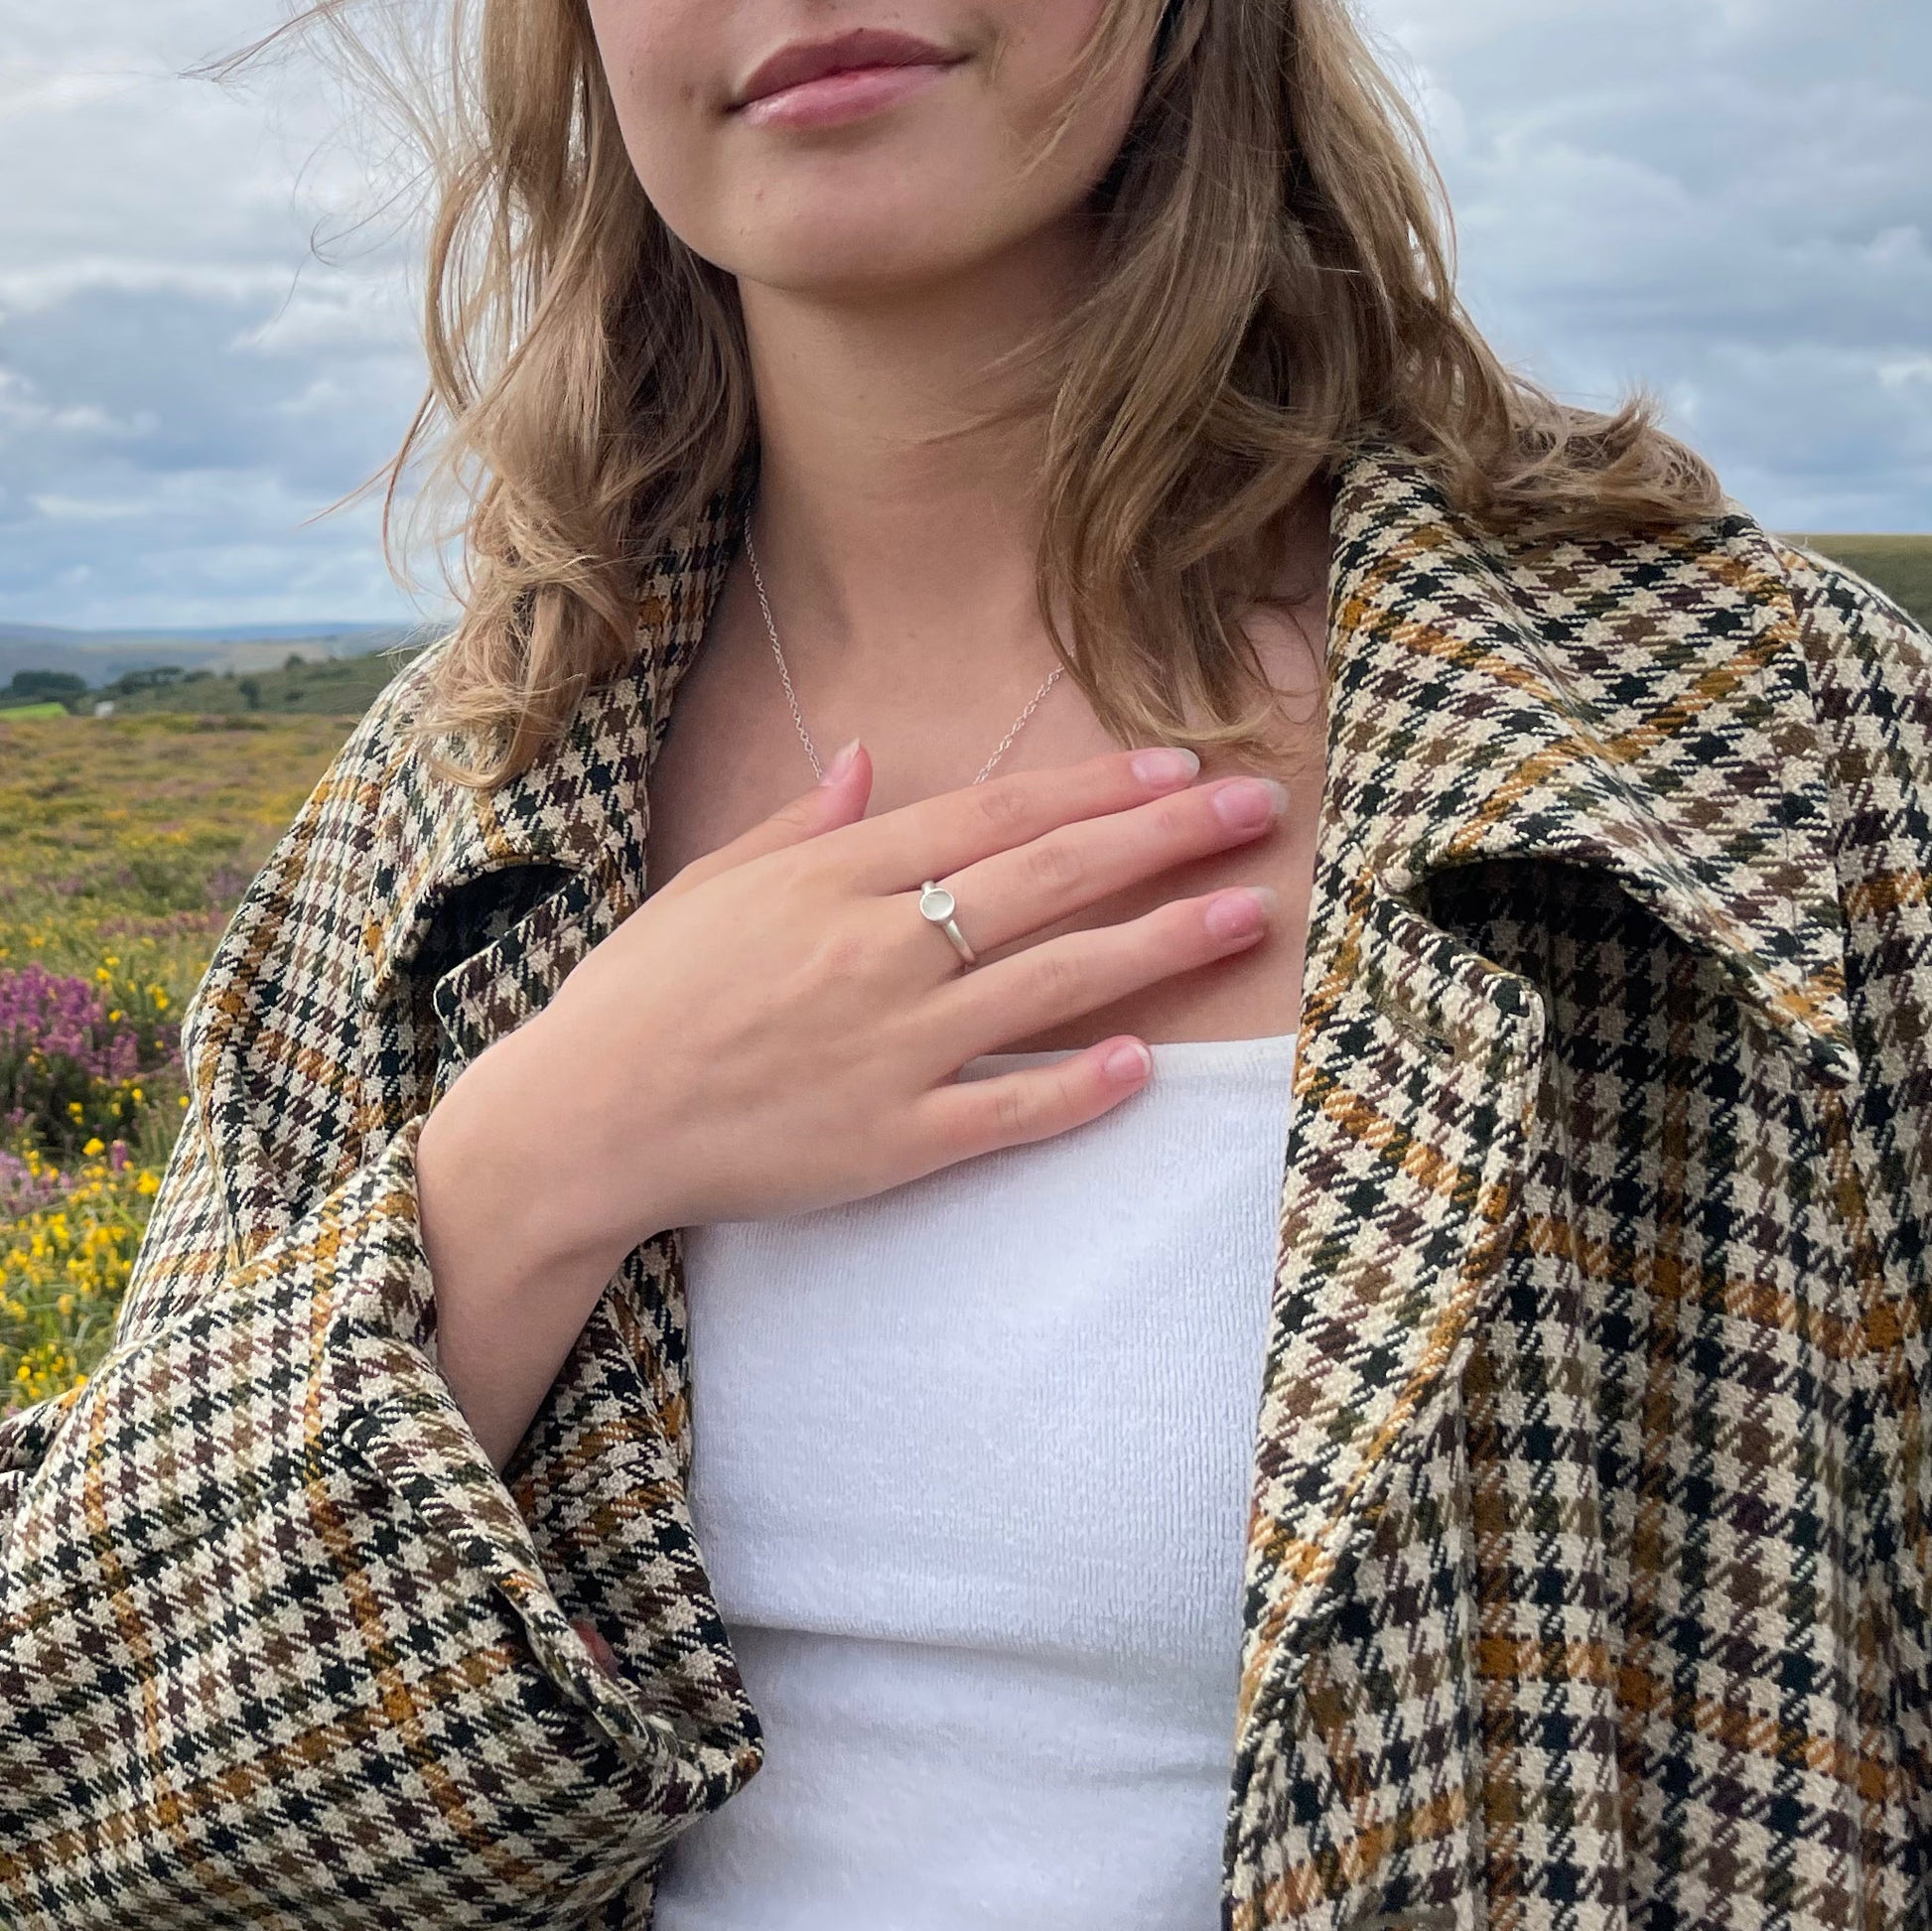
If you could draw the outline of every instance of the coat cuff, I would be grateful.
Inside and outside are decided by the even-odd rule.
[[[432,1362],[433,1292],[416,1213],[417,1118],[283,1233],[166,1319],[124,1341],[77,1394],[9,1423],[0,1442],[0,1915],[21,1926],[157,1921],[198,1898],[223,1922],[569,1925],[625,1888],[708,1795],[709,1779],[644,1680],[601,1668],[565,1608],[568,1581],[546,1573],[532,1531]]]

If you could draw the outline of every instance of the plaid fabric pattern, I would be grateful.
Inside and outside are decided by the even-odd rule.
[[[1932,639],[1862,579],[1771,537],[1740,511],[1659,540],[1505,542],[1462,524],[1402,451],[1368,447],[1336,479],[1328,759],[1249,1538],[1240,1717],[1230,1743],[1223,1927],[1830,1928],[1926,1925],[1932,1821],[1932,1460],[1926,1437],[1932,1211]],[[743,480],[656,562],[632,669],[585,696],[566,741],[490,799],[436,784],[399,743],[420,663],[362,721],[245,895],[183,1021],[194,1094],[108,1360],[82,1390],[0,1423],[0,1921],[22,1927],[647,1926],[661,1850],[756,1771],[762,1746],[691,1531],[683,1279],[674,1231],[626,1258],[501,1479],[442,1384],[411,1165],[421,1118],[464,1065],[530,1016],[644,896],[646,771],[744,524]]]

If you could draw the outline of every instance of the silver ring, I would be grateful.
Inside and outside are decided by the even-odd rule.
[[[952,894],[932,881],[922,883],[918,906],[919,913],[930,922],[940,927],[966,964],[970,967],[976,963],[976,956],[955,922],[956,901]]]

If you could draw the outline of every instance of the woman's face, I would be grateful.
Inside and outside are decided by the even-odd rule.
[[[1049,161],[1023,180],[1022,152],[1066,92],[1070,67],[1100,19],[1103,0],[589,0],[589,10],[631,163],[659,216],[695,252],[742,279],[799,293],[867,297],[942,281],[1066,224],[1119,151],[1145,83],[1152,41],[1084,113]],[[861,47],[849,57],[871,69],[746,101],[755,70],[780,50],[818,45],[861,28],[909,37],[933,49],[928,61],[882,70]]]

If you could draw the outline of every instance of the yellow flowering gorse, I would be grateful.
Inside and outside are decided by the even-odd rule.
[[[161,1179],[157,1169],[130,1164],[115,1172],[107,1159],[94,1157],[70,1176],[71,1187],[56,1201],[0,1225],[0,1402],[19,1406],[62,1391],[91,1367],[105,1348]],[[31,1152],[24,1157],[31,1172],[45,1176],[47,1165]]]

